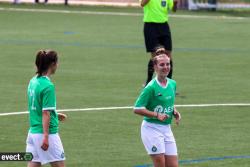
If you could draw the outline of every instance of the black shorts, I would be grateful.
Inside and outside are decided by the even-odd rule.
[[[167,22],[165,23],[144,23],[144,36],[145,44],[147,52],[153,52],[155,47],[158,45],[162,45],[164,46],[166,50],[172,51],[172,42],[170,29],[168,24]]]

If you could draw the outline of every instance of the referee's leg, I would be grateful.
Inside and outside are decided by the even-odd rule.
[[[154,73],[154,67],[153,63],[152,58],[150,58],[148,64],[147,73],[147,77],[145,86],[151,81]]]
[[[157,36],[157,25],[153,23],[144,23],[144,38],[146,49],[148,53],[151,53],[150,58],[148,64],[147,73],[147,77],[146,81],[145,86],[151,81],[154,73],[154,67],[152,59],[153,55],[154,48],[159,44],[159,42]]]

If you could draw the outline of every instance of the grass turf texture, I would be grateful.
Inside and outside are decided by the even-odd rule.
[[[36,51],[42,48],[51,48],[57,50],[60,55],[58,72],[52,79],[56,85],[57,99],[58,109],[115,106],[131,106],[137,97],[146,76],[146,66],[149,56],[145,52],[142,33],[142,16],[119,16],[51,13],[0,11],[0,45],[1,75],[0,90],[1,94],[0,101],[1,112],[14,112],[27,110],[26,105],[26,88],[29,80],[34,73],[34,58]],[[173,37],[174,51],[174,78],[177,82],[180,95],[177,99],[177,104],[228,103],[249,103],[250,90],[249,89],[250,76],[249,63],[250,59],[249,54],[250,49],[249,45],[250,25],[249,18],[241,20],[235,19],[218,19],[175,18],[171,17],[170,22]],[[66,164],[71,167],[87,166],[92,167],[128,167],[152,163],[147,155],[139,138],[139,128],[142,118],[133,114],[131,110],[101,111],[67,113],[69,118],[65,124],[60,124],[60,132],[63,142],[67,159]],[[182,113],[183,119],[180,127],[173,126],[181,160],[211,157],[234,156],[249,155],[250,150],[248,146],[249,137],[248,132],[250,113],[248,107],[214,107],[210,108],[178,108]],[[0,139],[0,152],[6,152],[24,151],[28,125],[28,115],[0,117],[1,134]],[[179,166],[204,167],[209,166],[246,167],[250,163],[249,159],[229,159],[221,161],[210,161],[197,164],[181,165]],[[43,8],[63,10],[86,10],[86,7],[77,7],[20,5],[16,8]],[[88,7],[87,10],[96,11],[100,10],[114,12],[122,11],[139,13],[141,9],[102,8]],[[0,162],[0,167],[26,166],[26,163],[18,162]],[[220,16],[222,13],[212,13],[202,12],[192,12],[191,15],[203,15]],[[14,7],[2,3],[1,7]],[[190,14],[182,11],[177,14]]]

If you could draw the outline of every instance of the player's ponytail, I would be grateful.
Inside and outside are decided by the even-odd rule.
[[[167,54],[165,55],[169,56],[168,52],[166,50],[163,45],[157,45],[154,49],[153,53],[153,57],[163,54]]]
[[[43,73],[47,71],[52,64],[56,64],[58,59],[57,57],[57,53],[55,51],[51,50],[45,51],[46,50],[41,50],[37,52],[35,64],[36,64],[38,77],[42,76]]]

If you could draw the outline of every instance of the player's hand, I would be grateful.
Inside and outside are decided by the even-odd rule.
[[[161,121],[165,121],[169,116],[165,114],[158,113],[156,118]]]
[[[66,114],[58,113],[58,120],[61,121],[65,121],[67,117],[67,115]]]
[[[48,136],[44,136],[43,141],[41,148],[45,151],[47,151],[49,147],[49,143]]]
[[[173,116],[174,114],[176,124],[179,125],[181,118],[181,114],[176,110],[174,110]]]

